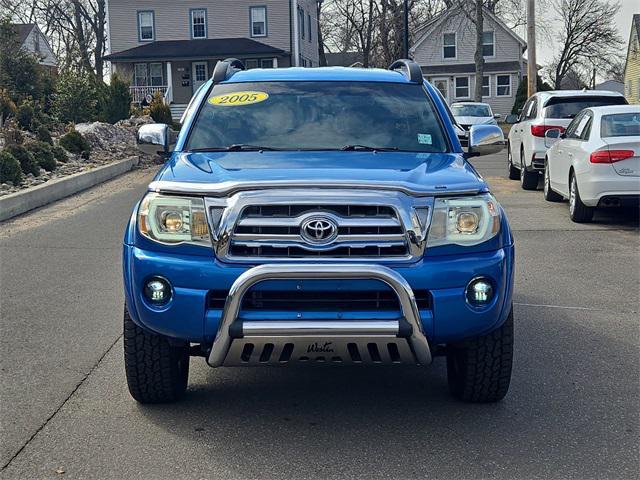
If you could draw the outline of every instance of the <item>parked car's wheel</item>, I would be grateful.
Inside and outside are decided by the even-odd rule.
[[[189,353],[187,347],[177,347],[170,345],[166,337],[152,334],[142,329],[133,322],[125,305],[124,318],[124,351],[125,369],[129,391],[134,399],[142,403],[161,403],[170,402],[180,399],[184,394],[188,383]]]
[[[449,345],[447,353],[447,373],[450,392],[457,398],[463,401],[478,403],[499,401],[505,396],[509,388],[511,376],[513,356],[513,308],[508,317],[500,328],[486,335],[471,338],[457,344]]]
[[[552,202],[559,202],[563,200],[563,197],[559,194],[551,189],[550,182],[550,174],[549,169],[548,160],[545,160],[544,185],[543,191],[545,200]]]
[[[572,172],[570,176],[569,185],[569,191],[570,195],[569,200],[569,211],[571,220],[577,223],[586,223],[591,221],[593,217],[595,209],[594,207],[589,207],[583,203],[580,197],[576,176]]]
[[[508,166],[507,164],[508,170],[508,178],[512,180],[518,180],[520,177],[520,173],[518,169],[513,165],[513,162],[510,145],[507,145],[507,158]]]
[[[520,167],[521,165],[520,173],[520,177],[521,185],[524,190],[536,190],[538,185],[539,177],[538,172],[530,172],[526,170],[526,166],[524,158],[524,149],[521,149],[520,156]]]

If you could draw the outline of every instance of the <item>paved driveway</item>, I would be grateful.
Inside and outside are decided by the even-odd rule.
[[[0,353],[2,384],[0,391],[2,478],[367,478],[637,478],[639,462],[640,336],[638,309],[640,277],[638,221],[633,212],[599,214],[594,225],[575,225],[568,218],[567,205],[545,203],[540,192],[526,192],[505,178],[504,154],[473,160],[506,209],[515,232],[518,258],[515,301],[516,353],[512,387],[505,401],[492,405],[467,405],[454,401],[447,393],[444,360],[438,358],[432,368],[322,369],[208,369],[201,358],[192,361],[187,399],[174,405],[140,407],[127,394],[123,372],[121,330],[120,240],[127,215],[153,173],[137,171],[100,187],[0,226]]]

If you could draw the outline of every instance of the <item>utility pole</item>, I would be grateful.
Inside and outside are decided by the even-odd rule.
[[[404,58],[409,59],[409,14],[408,10],[409,8],[408,4],[408,0],[404,0],[404,35],[403,39],[404,43],[403,54],[404,52]]]
[[[528,61],[528,67],[527,71],[528,81],[528,96],[530,96],[537,92],[537,76],[536,53],[535,15],[535,0],[527,0],[527,39]]]

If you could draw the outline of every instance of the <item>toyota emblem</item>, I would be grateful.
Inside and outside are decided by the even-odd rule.
[[[303,239],[309,243],[317,245],[330,243],[332,241],[337,237],[338,231],[338,226],[331,218],[318,216],[309,218],[302,223],[300,233]]]

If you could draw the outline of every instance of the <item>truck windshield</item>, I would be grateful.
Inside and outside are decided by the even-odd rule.
[[[421,85],[368,82],[261,82],[260,83],[217,84],[209,94],[194,123],[187,144],[187,150],[240,150],[244,147],[280,150],[390,150],[424,152],[447,152],[448,145],[442,124],[429,97]]]

